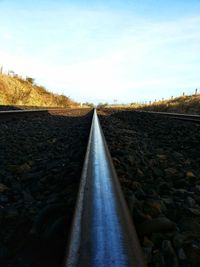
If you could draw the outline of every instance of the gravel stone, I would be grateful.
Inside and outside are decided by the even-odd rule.
[[[23,116],[16,118],[9,117],[1,121],[0,126],[0,211],[0,267],[42,267],[46,266],[51,267],[60,267],[65,252],[66,242],[69,232],[76,200],[89,133],[91,123],[92,113],[87,109],[74,109],[72,110],[64,110],[60,112],[51,112],[45,115]],[[52,207],[42,218],[40,214],[50,206]]]
[[[149,267],[159,266],[177,266],[177,258],[181,267],[199,266],[199,250],[194,245],[200,243],[200,218],[199,214],[200,194],[200,125],[181,121],[146,113],[135,112],[131,110],[117,109],[100,109],[98,112],[100,120],[111,154],[114,159],[114,163],[125,197],[132,192],[137,199],[137,203],[133,198],[133,204],[129,198],[126,198],[134,221],[140,235],[140,241],[147,256]],[[154,245],[152,250],[146,249],[143,243],[145,234]],[[167,253],[163,251],[162,243],[166,243],[166,246],[170,252],[169,261],[167,261]],[[187,259],[181,256],[180,248],[183,248]],[[181,236],[180,241],[173,241],[174,236]]]

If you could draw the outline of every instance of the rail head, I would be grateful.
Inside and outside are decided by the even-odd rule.
[[[133,223],[131,218],[122,193],[106,142],[95,109],[94,112],[90,134],[85,160],[82,175],[78,199],[72,226],[71,236],[64,265],[66,267],[99,267],[103,266],[124,267],[141,267],[146,266],[142,252]]]

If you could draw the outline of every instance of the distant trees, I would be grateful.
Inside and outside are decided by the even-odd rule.
[[[100,103],[102,102],[98,103],[97,108],[104,108],[110,104],[106,103]]]
[[[94,108],[94,104],[92,103],[86,102],[81,104],[84,106],[87,106],[93,108]]]

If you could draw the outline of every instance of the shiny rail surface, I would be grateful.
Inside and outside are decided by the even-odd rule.
[[[10,114],[25,113],[40,112],[44,112],[49,110],[47,109],[29,109],[31,110],[25,109],[27,110],[12,110],[0,111],[0,114]]]
[[[68,267],[127,267],[131,266],[136,267],[141,267],[146,266],[133,223],[128,211],[116,174],[96,112],[94,109],[93,118],[87,150],[83,169],[81,181],[71,234],[70,242],[67,250],[67,254],[65,262],[63,266]]]
[[[200,123],[200,115],[185,114],[179,113],[175,113],[163,112],[147,111],[136,111],[142,113],[146,113],[158,115],[168,117],[175,119],[186,121]]]

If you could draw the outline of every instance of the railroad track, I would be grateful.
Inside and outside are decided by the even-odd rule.
[[[31,109],[29,110],[14,110],[0,111],[0,118],[2,117],[9,116],[28,115],[32,114],[36,114],[38,115],[43,114],[47,113],[46,114],[50,113],[51,114],[59,114],[59,113],[64,111],[66,109]],[[200,123],[200,115],[181,114],[177,113],[160,112],[148,111],[138,111],[136,112],[144,113],[153,114],[161,116],[169,117],[175,119],[186,121],[194,122],[196,123]],[[69,108],[68,110],[70,110]]]
[[[79,193],[72,229],[70,243],[67,254],[66,260],[64,266],[68,267],[83,266],[93,267],[108,266],[122,267],[129,266],[140,267],[145,266],[144,260],[139,243],[136,232],[129,214],[118,180],[104,136],[95,110],[91,127],[89,140],[84,164]]]
[[[71,234],[63,267],[74,267],[78,266],[83,267],[97,267],[106,266],[123,267],[128,266],[139,267],[146,266],[135,228],[134,226],[124,199],[105,139],[97,116],[96,111],[94,111],[89,140],[83,168],[79,193],[72,227]],[[40,114],[51,113],[61,114],[63,109],[50,110],[47,109],[43,110],[24,110],[6,111],[0,112],[0,116],[4,117],[3,115],[13,116],[21,114]],[[193,122],[200,122],[200,116],[196,115],[191,115],[171,113],[153,112],[147,112],[147,113]]]
[[[12,110],[0,111],[0,114],[14,114],[12,115],[16,114],[29,113],[41,112],[45,112],[49,110],[47,109],[29,109],[31,110],[25,109],[27,110]]]
[[[96,110],[94,110],[93,118],[90,133],[82,174],[79,192],[69,243],[67,247],[67,254],[63,266],[66,267],[99,267],[103,266],[124,267],[141,267],[146,266],[135,228],[128,210],[112,161],[97,115]],[[59,112],[59,110],[46,110],[24,110],[6,111],[0,112],[0,116],[6,115],[11,116],[28,114],[42,114],[54,112]]]
[[[163,116],[171,118],[180,120],[185,121],[197,123],[200,123],[200,115],[196,115],[184,114],[174,113],[162,112],[146,111],[136,111],[138,112],[152,114],[154,114],[159,116]]]
[[[0,111],[0,119],[7,118],[19,117],[23,116],[40,115],[44,115],[48,114],[53,115],[62,115],[66,110],[68,114],[69,115],[73,115],[73,111],[76,110],[81,110],[81,108],[73,108],[75,109],[67,108],[63,108],[59,109],[59,108],[57,109],[36,109],[16,110],[12,110]]]
[[[28,110],[12,110],[0,111],[0,117],[11,116],[25,115],[28,114],[28,115],[33,114],[43,114],[48,112],[48,109],[32,109]]]

